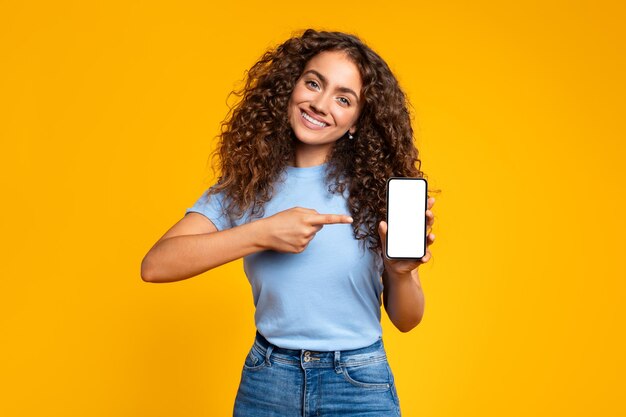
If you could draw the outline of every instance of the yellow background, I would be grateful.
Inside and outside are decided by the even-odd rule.
[[[254,333],[252,296],[240,260],[177,284],[148,284],[140,279],[140,261],[156,240],[181,217],[213,180],[207,159],[226,111],[226,97],[264,50],[306,27],[353,32],[386,58],[413,103],[418,146],[431,187],[443,189],[436,202],[434,259],[420,269],[426,298],[425,320],[409,334],[400,333],[384,318],[384,336],[405,416],[625,416],[624,269],[625,203],[625,13],[618,1],[438,2],[349,1],[337,2],[142,2],[16,1],[0,3],[0,108],[2,216],[0,303],[0,416],[230,416],[243,361]]]

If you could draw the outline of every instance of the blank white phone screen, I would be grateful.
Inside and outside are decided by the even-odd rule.
[[[425,180],[413,178],[402,178],[400,179],[390,179],[388,185],[388,204],[387,221],[388,225],[387,238],[387,256],[391,258],[409,258],[416,259],[425,256],[425,231],[426,189],[427,185]]]

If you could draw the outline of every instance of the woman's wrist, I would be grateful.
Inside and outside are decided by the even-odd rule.
[[[416,269],[406,272],[407,271],[400,272],[394,271],[390,269],[385,269],[385,274],[387,275],[387,279],[392,281],[395,283],[405,284],[407,283],[416,284],[421,290],[421,283],[419,277],[418,268],[414,268]]]
[[[405,269],[396,270],[388,265],[385,265],[385,271],[390,278],[396,280],[400,281],[405,280],[410,280],[414,274],[417,274],[417,268],[409,270]]]
[[[267,231],[267,222],[266,218],[262,218],[249,223],[251,230],[252,238],[254,243],[258,248],[262,250],[266,250],[270,248],[269,243],[269,239]]]
[[[410,280],[412,277],[411,271],[395,271],[391,269],[385,269],[385,271],[388,277],[393,280],[396,281]]]

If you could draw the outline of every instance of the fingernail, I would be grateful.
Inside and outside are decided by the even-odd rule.
[[[353,218],[352,217],[348,217],[347,219],[349,222],[353,222]]]

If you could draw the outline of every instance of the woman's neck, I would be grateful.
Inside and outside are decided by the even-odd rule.
[[[296,146],[294,159],[291,164],[296,167],[303,168],[321,165],[325,163],[329,152],[332,147],[322,146],[315,146],[300,144]]]

